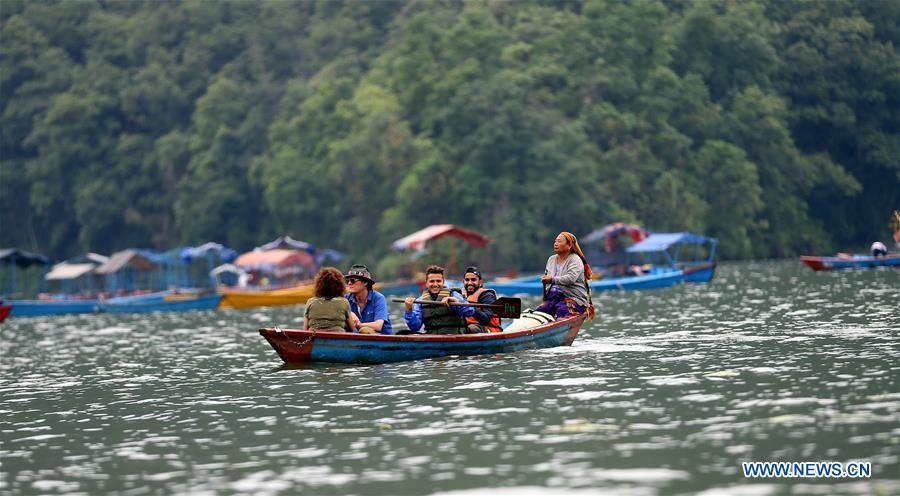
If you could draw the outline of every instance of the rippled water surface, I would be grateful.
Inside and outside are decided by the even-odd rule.
[[[71,316],[8,320],[0,326],[0,494],[418,494],[509,495],[594,494],[900,494],[900,269],[815,274],[794,261],[777,262],[723,264],[713,283],[662,290],[599,294],[600,318],[585,326],[572,347],[468,358],[448,358],[375,366],[322,365],[287,369],[255,329],[263,325],[299,326],[302,307],[172,314]],[[825,461],[871,461],[872,479],[745,479],[741,473],[741,461]]]

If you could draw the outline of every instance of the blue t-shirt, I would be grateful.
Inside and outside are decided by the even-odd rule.
[[[377,320],[385,320],[380,333],[383,334],[392,334],[392,326],[389,313],[388,314],[386,298],[380,293],[373,290],[369,290],[365,306],[361,315],[356,300],[352,293],[345,295],[350,304],[351,310],[363,323],[368,322],[373,322]]]

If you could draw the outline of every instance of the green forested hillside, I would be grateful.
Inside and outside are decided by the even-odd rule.
[[[563,229],[582,234],[611,221],[634,221],[656,230],[691,230],[719,237],[723,257],[765,257],[824,251],[888,237],[888,213],[900,204],[900,2],[871,0],[694,2],[685,0],[483,1],[43,2],[4,0],[0,5],[0,127],[0,246],[17,246],[62,257],[90,250],[108,252],[130,246],[165,247],[215,240],[243,250],[282,234],[348,252],[363,260],[383,260],[391,240],[431,223],[456,223],[485,232],[497,240],[491,255],[496,267],[542,266],[555,233]]]

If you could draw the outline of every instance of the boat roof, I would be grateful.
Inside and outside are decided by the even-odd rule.
[[[95,269],[96,274],[111,274],[130,266],[138,270],[148,270],[155,269],[157,265],[141,253],[135,250],[125,250],[115,253],[110,256],[108,261]]]
[[[92,271],[98,265],[91,263],[86,263],[74,264],[66,262],[61,262],[63,263],[56,264],[51,271],[46,274],[45,278],[48,280],[68,280],[75,279],[83,275]]]
[[[677,233],[664,233],[652,234],[642,241],[628,248],[627,252],[631,253],[642,252],[656,252],[663,251],[673,245],[680,244],[696,244],[713,243],[717,241],[716,238],[712,238],[687,232],[681,232]]]
[[[231,273],[238,274],[242,274],[247,272],[245,270],[235,265],[230,263],[226,263],[216,267],[211,271],[210,270],[210,275],[214,277],[226,272]]]
[[[392,244],[392,248],[397,251],[412,250],[423,250],[427,242],[441,238],[448,235],[459,238],[471,245],[478,248],[484,248],[491,240],[490,238],[477,232],[459,227],[452,224],[437,224],[429,226],[397,240]]]
[[[16,248],[4,248],[0,250],[0,262],[13,264],[14,262],[16,266],[25,267],[36,264],[41,264],[46,265],[50,263],[49,259],[47,257]]]
[[[311,268],[315,268],[315,261],[312,255],[305,251],[282,249],[275,249],[266,251],[256,250],[245,253],[239,256],[234,262],[235,265],[244,269],[263,269],[296,265],[303,266]]]
[[[621,235],[625,235],[630,236],[633,242],[637,243],[647,238],[650,234],[647,230],[640,226],[635,224],[629,224],[618,222],[607,225],[602,228],[593,231],[581,239],[581,245],[594,243],[603,240],[606,252],[611,253],[616,252],[617,238]]]
[[[182,261],[189,264],[194,259],[205,257],[209,252],[215,253],[221,261],[226,263],[231,262],[236,259],[238,255],[236,251],[230,248],[226,247],[219,243],[211,242],[206,243],[195,247],[180,248],[179,255]]]
[[[267,251],[280,249],[299,250],[314,254],[315,250],[314,246],[306,242],[294,239],[286,234],[285,236],[281,236],[272,241],[254,248],[254,251]]]

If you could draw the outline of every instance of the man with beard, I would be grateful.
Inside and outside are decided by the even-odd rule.
[[[497,299],[496,292],[491,289],[484,288],[482,274],[477,267],[468,267],[465,272],[463,281],[464,283],[464,295],[467,301],[472,303],[493,304]],[[491,308],[485,307],[475,307],[474,315],[466,318],[467,325],[466,334],[492,332],[502,332],[501,323],[500,319]]]

